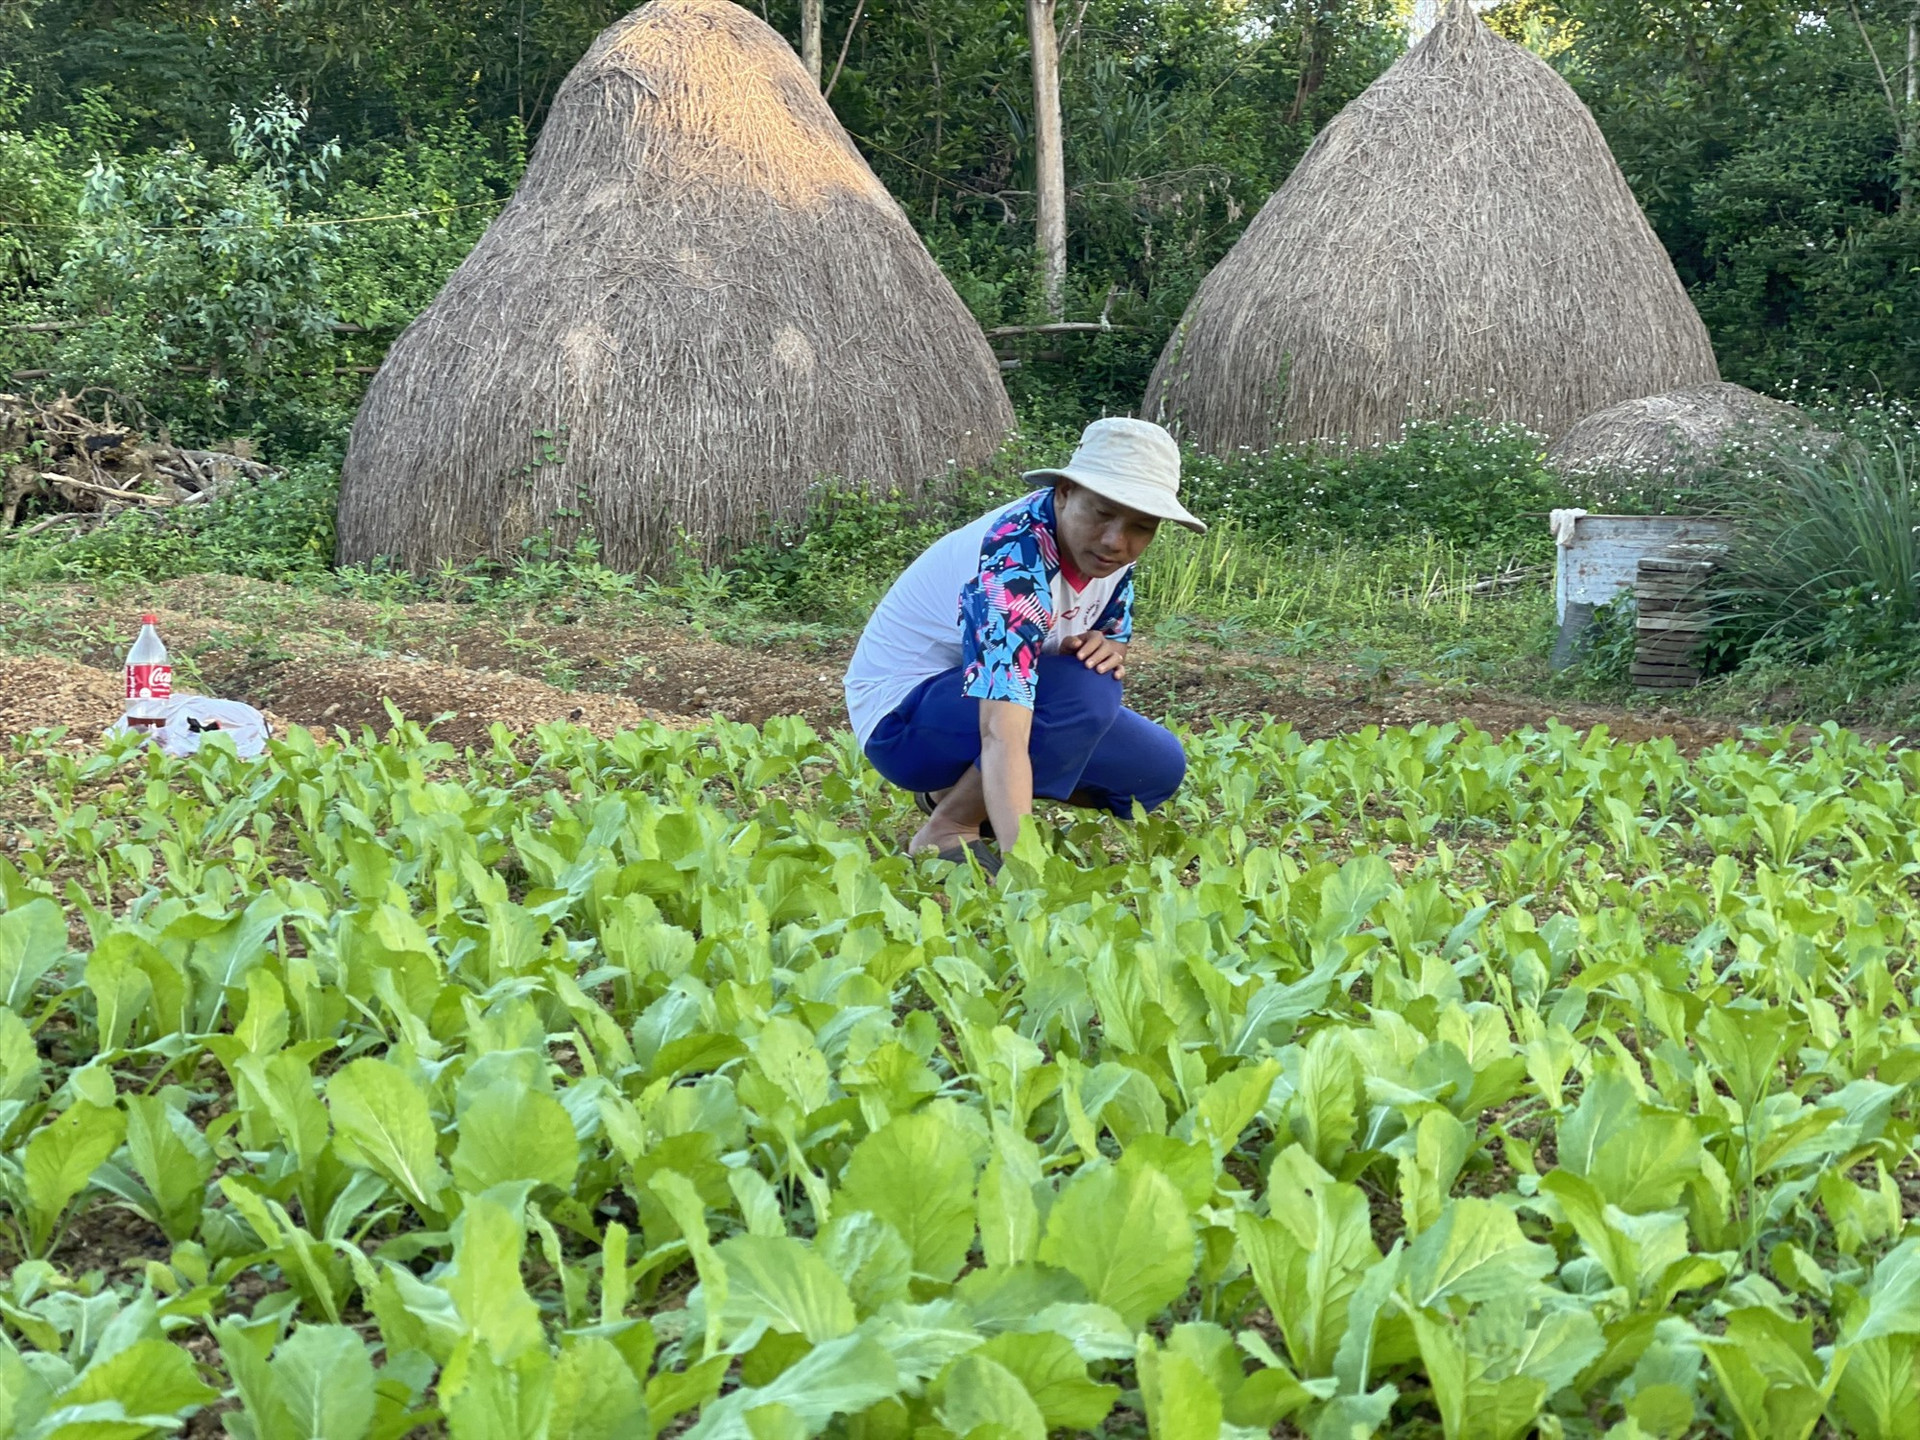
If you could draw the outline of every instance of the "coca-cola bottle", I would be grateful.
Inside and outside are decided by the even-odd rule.
[[[126,659],[125,667],[126,723],[130,728],[157,729],[165,724],[171,689],[172,672],[166,648],[155,630],[156,616],[144,613],[140,632]]]

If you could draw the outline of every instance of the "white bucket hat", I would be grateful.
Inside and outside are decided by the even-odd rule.
[[[1023,478],[1031,484],[1064,478],[1132,511],[1160,519],[1173,521],[1203,535],[1208,527],[1179,503],[1180,448],[1167,430],[1155,423],[1134,418],[1111,417],[1088,424],[1067,466],[1026,472]]]

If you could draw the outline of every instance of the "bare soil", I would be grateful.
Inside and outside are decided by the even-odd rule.
[[[824,732],[846,727],[840,680],[852,639],[784,639],[726,644],[686,623],[625,611],[575,614],[548,609],[512,615],[455,604],[379,604],[316,597],[285,586],[226,577],[196,577],[161,585],[137,602],[102,599],[83,586],[46,587],[25,603],[0,599],[0,653],[0,702],[0,736],[61,724],[90,740],[120,712],[120,663],[140,608],[154,609],[173,656],[177,688],[244,700],[278,720],[328,732],[388,729],[387,703],[456,745],[484,744],[494,723],[517,732],[550,721],[572,721],[604,734],[651,719],[675,725],[714,715],[749,723],[798,714]],[[1465,720],[1496,735],[1558,719],[1578,730],[1604,724],[1617,739],[1668,737],[1690,752],[1739,734],[1737,723],[1421,683],[1394,684],[1329,661],[1288,660],[1189,642],[1160,646],[1141,641],[1129,661],[1130,705],[1148,715],[1189,720],[1273,717],[1313,738],[1361,728]]]
[[[249,704],[263,701],[315,728],[384,734],[392,725],[389,703],[408,719],[433,724],[432,735],[461,747],[486,744],[493,724],[518,732],[542,724],[567,720],[604,736],[648,721],[687,724],[686,718],[664,714],[619,696],[567,691],[510,671],[459,667],[420,659],[367,659],[279,665],[251,678]]]
[[[68,727],[76,738],[94,739],[121,713],[124,692],[118,676],[55,655],[41,654],[18,656],[0,655],[0,738],[41,728]]]

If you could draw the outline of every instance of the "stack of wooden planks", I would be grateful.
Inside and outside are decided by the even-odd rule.
[[[1716,546],[1673,546],[1663,553],[1639,559],[1635,585],[1637,643],[1630,678],[1636,687],[1661,690],[1685,689],[1699,683],[1701,676],[1697,655],[1711,621],[1705,584],[1715,565]]]

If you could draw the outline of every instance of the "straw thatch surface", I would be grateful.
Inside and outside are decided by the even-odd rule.
[[[1792,405],[1725,381],[1709,385],[1637,398],[1613,406],[1579,420],[1548,449],[1548,462],[1565,473],[1662,473],[1716,460],[1731,445],[1776,443],[1783,434],[1797,431],[1814,438],[1805,414]]]
[[[1585,107],[1547,63],[1489,30],[1462,0],[1454,0],[1437,26],[1329,124],[1226,257],[1203,282],[1155,368],[1142,410],[1212,452],[1312,439],[1368,445],[1397,437],[1407,421],[1470,408],[1554,435],[1583,415],[1628,398],[1719,379],[1704,327]]]
[[[890,196],[869,169],[784,41],[763,21],[725,0],[653,0],[604,32],[562,85],[518,191],[431,305],[398,339],[369,389],[353,428],[341,486],[337,555],[346,564],[386,555],[415,570],[483,555],[510,556],[525,538],[550,527],[562,542],[590,527],[610,565],[645,569],[678,550],[683,532],[706,555],[803,512],[809,485],[825,474],[914,492],[952,467],[985,461],[1013,420],[987,340]]]

